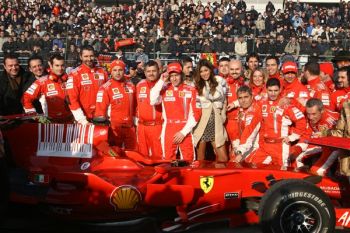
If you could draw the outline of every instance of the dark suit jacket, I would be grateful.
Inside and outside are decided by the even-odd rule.
[[[35,80],[30,74],[21,69],[19,74],[21,77],[21,81],[20,83],[18,92],[13,91],[10,85],[9,78],[5,70],[0,75],[0,115],[6,115],[19,114],[24,113],[24,110],[21,101],[23,94],[30,86]]]

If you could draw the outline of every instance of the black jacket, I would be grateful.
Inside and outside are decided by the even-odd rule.
[[[19,85],[19,89],[17,93],[14,91],[12,89],[9,82],[9,78],[5,70],[0,75],[0,115],[6,115],[19,114],[24,113],[24,110],[21,101],[23,94],[30,86],[35,80],[31,75],[23,70],[21,70],[19,75],[22,77]]]

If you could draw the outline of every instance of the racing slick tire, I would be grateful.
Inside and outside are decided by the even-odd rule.
[[[268,189],[261,200],[258,213],[259,213],[260,223],[263,232],[266,233],[300,233],[316,233],[320,232],[325,233],[329,233],[334,232],[335,226],[335,211],[330,199],[323,191],[314,185],[306,181],[293,179],[288,180],[283,180],[278,182]]]

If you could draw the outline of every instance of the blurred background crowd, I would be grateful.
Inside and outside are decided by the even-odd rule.
[[[0,52],[5,53],[17,52],[19,56],[28,57],[32,55],[39,55],[47,59],[50,53],[62,53],[68,62],[67,66],[75,66],[79,59],[79,47],[83,45],[92,45],[98,53],[116,53],[120,55],[127,53],[129,59],[136,59],[139,55],[146,63],[149,58],[174,59],[180,58],[182,54],[203,53],[216,53],[227,56],[244,58],[248,54],[254,52],[261,55],[270,54],[279,56],[292,55],[296,58],[302,55],[318,57],[322,60],[330,60],[338,51],[349,50],[349,15],[350,2],[341,1],[333,6],[325,7],[320,4],[307,4],[289,0],[284,3],[283,9],[277,9],[271,1],[266,5],[265,10],[258,12],[253,5],[248,6],[244,0],[232,0],[212,1],[203,4],[199,1],[185,0],[180,3],[175,0],[136,0],[130,4],[123,4],[117,3],[108,7],[98,4],[93,0],[64,0],[60,1],[44,0],[3,0],[0,4]]]

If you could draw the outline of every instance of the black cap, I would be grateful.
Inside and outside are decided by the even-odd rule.
[[[342,61],[346,61],[350,60],[350,51],[339,51],[336,55],[332,60],[332,62]]]

